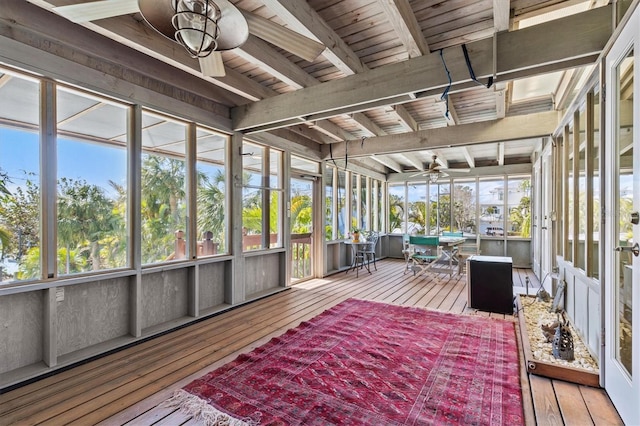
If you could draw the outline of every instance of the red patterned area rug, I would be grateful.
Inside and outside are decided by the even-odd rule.
[[[514,322],[473,316],[457,315],[368,301],[349,299],[250,352],[192,382],[177,392],[165,405],[177,406],[205,424],[236,425],[432,425],[519,425],[524,423]]]

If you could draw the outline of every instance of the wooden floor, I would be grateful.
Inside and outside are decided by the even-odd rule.
[[[426,275],[414,277],[410,274],[403,275],[404,263],[398,260],[378,261],[377,270],[370,274],[340,273],[324,279],[316,279],[295,285],[290,289],[123,350],[0,395],[0,425],[24,424],[131,425],[196,425],[195,421],[173,410],[157,406],[174,391],[199,376],[266,342],[270,339],[348,298],[358,298],[465,314],[504,317],[498,314],[479,312],[467,307],[466,276]],[[521,368],[526,423],[533,425],[606,425],[623,424],[604,390],[529,375]],[[538,281],[529,270],[514,270],[514,285],[524,287],[525,276],[529,276],[532,285],[537,287]]]

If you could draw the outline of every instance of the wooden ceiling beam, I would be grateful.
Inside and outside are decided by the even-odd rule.
[[[388,134],[377,125],[363,113],[353,113],[350,118],[364,131],[370,136],[380,136]]]
[[[496,118],[500,119],[506,117],[507,102],[506,89],[504,84],[501,84],[501,87],[498,86],[494,87],[494,91],[496,106]]]
[[[425,169],[424,164],[420,161],[417,159],[415,155],[397,154],[397,155],[401,156],[404,160],[420,171],[424,171]]]
[[[336,141],[343,141],[348,140],[355,139],[355,136],[351,133],[343,129],[332,122],[327,120],[326,120],[312,122],[310,125],[314,128],[332,138]]]
[[[505,157],[505,149],[504,142],[501,142],[497,144],[497,164],[498,166],[502,166],[504,165]]]
[[[257,126],[289,119],[293,116],[307,117],[339,110],[343,113],[348,108],[358,109],[362,105],[375,101],[389,99],[399,96],[409,96],[444,87],[449,83],[446,74],[442,72],[441,58],[437,55],[426,55],[398,63],[390,64],[362,73],[335,80],[291,93],[283,94],[248,105],[232,108],[232,117],[235,129],[244,130]],[[592,63],[611,36],[611,5],[513,32],[504,32],[497,34],[497,76],[502,81],[529,76],[577,65],[582,61],[586,64]],[[485,39],[467,45],[478,79],[493,75],[493,39]],[[448,65],[452,78],[452,88],[468,85],[468,70],[460,48],[445,49]]]
[[[411,114],[407,110],[404,106],[400,104],[401,105],[395,105],[392,107],[399,120],[401,125],[406,128],[407,131],[417,131],[419,128],[418,124]]]
[[[407,50],[409,58],[430,54],[429,46],[423,34],[419,24],[408,0],[377,0],[384,12],[387,18],[394,29],[396,34]],[[508,4],[508,0],[499,0],[504,1]]]
[[[256,65],[276,78],[296,89],[300,89],[320,84],[320,82],[297,65],[291,61],[264,41],[252,35],[250,35],[247,41],[239,48],[233,51],[234,53],[249,62]]]
[[[408,134],[397,134],[368,138],[367,143],[361,146],[361,140],[352,140],[344,144],[335,144],[332,151],[334,156],[344,155],[347,143],[349,155],[361,155],[388,154],[424,150],[436,150],[440,148],[447,148],[491,142],[500,142],[548,136],[552,134],[558,124],[559,112],[551,111],[521,116],[507,117],[503,119],[459,125],[455,126],[423,130]],[[324,159],[330,154],[327,146],[322,146]]]
[[[447,126],[453,126],[457,125],[459,121],[453,100],[449,96],[448,100],[436,100],[435,105],[440,109],[441,113],[447,124]]]
[[[469,147],[464,146],[459,149],[461,149],[470,168],[475,168],[475,160],[473,156],[471,154],[468,148]]]
[[[263,4],[285,22],[287,26],[308,37],[316,40],[322,43],[326,48],[322,55],[336,66],[339,70],[348,75],[365,71],[366,67],[360,59],[323,19],[318,14],[307,2],[302,2],[298,0],[262,0]]]
[[[510,11],[510,0],[493,0],[493,10],[494,28],[495,32],[505,31],[509,29]]]
[[[369,158],[370,158],[389,168],[397,173],[401,173],[403,172],[403,168],[402,167],[399,163],[388,157],[384,156],[371,155]]]

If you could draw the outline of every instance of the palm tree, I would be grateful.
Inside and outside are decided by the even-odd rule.
[[[185,164],[183,160],[149,154],[144,154],[141,173],[142,189],[142,255],[144,263],[150,263],[165,259],[173,253],[175,240],[174,233],[185,226],[185,206],[180,204],[185,198]]]
[[[402,225],[404,218],[404,202],[398,195],[389,194],[389,229],[392,231],[396,229],[400,229]]]
[[[291,233],[306,233],[311,232],[312,215],[312,201],[310,196],[306,194],[300,194],[292,196],[291,200]]]
[[[197,207],[197,224],[198,236],[207,231],[213,232],[213,239],[221,244],[225,242],[225,232],[226,228],[225,213],[226,213],[225,176],[222,170],[218,170],[211,180],[206,174],[198,174]],[[224,250],[224,246],[219,249]]]
[[[408,214],[408,223],[412,223],[417,225],[417,231],[423,231],[426,227],[426,203],[423,201],[418,201],[410,204]]]
[[[114,223],[113,210],[113,202],[106,197],[102,188],[88,183],[83,180],[75,180],[67,178],[61,178],[59,183],[58,206],[58,236],[61,244],[69,254],[72,248],[78,249],[82,252],[87,251],[93,271],[101,269],[100,248],[100,241],[112,233]],[[67,258],[67,273],[71,272],[69,256]]]

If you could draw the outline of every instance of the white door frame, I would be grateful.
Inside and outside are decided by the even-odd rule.
[[[632,376],[628,375],[617,359],[616,348],[618,323],[616,314],[619,310],[618,288],[620,279],[618,263],[620,254],[614,251],[619,244],[618,222],[630,218],[620,218],[618,208],[619,189],[617,172],[618,168],[619,152],[617,140],[618,125],[617,112],[617,86],[616,70],[619,63],[632,49],[634,54],[633,109],[633,147],[634,151],[633,168],[633,211],[640,210],[640,116],[640,9],[637,9],[620,34],[606,58],[606,68],[605,139],[604,150],[606,170],[603,174],[604,181],[605,223],[605,250],[602,286],[604,293],[605,346],[604,353],[604,385],[612,401],[626,424],[640,424],[640,327],[640,257],[632,256],[632,320],[634,337],[632,341]],[[640,225],[633,225],[633,241],[640,241]]]

